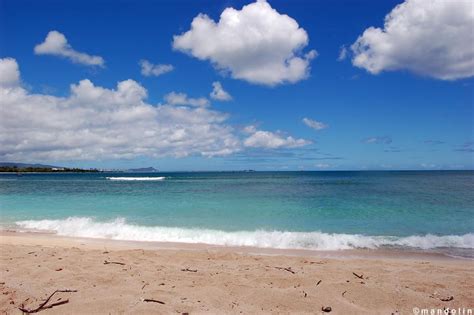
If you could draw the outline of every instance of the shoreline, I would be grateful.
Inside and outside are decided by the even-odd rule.
[[[322,313],[322,307],[332,307],[332,314],[411,314],[413,308],[474,308],[474,271],[472,261],[436,255],[402,254],[360,250],[329,252],[274,250],[188,244],[118,241],[112,240],[66,237],[43,233],[8,232],[2,231],[0,235],[0,290],[0,313],[16,313],[19,307],[33,309],[55,290],[70,289],[78,292],[58,293],[57,298],[69,301],[47,310],[50,314],[133,313],[286,313],[315,314]],[[146,302],[147,298],[164,303]]]
[[[64,247],[77,246],[86,249],[100,249],[106,247],[118,250],[135,249],[158,250],[189,250],[193,251],[212,250],[245,254],[260,255],[303,256],[338,259],[418,259],[443,260],[453,260],[474,261],[474,258],[450,254],[433,250],[423,250],[396,248],[358,249],[321,250],[303,249],[285,249],[266,247],[217,245],[204,243],[170,242],[150,241],[120,240],[105,238],[81,237],[57,235],[53,230],[52,232],[29,230],[0,229],[0,244],[10,239],[15,238],[14,244],[29,244],[33,243],[37,245],[50,246],[60,246]]]

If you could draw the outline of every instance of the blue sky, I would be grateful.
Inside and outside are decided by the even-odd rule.
[[[15,61],[19,79],[4,88],[8,91],[24,91],[22,99],[13,98],[11,92],[2,105],[4,111],[19,110],[0,119],[4,136],[0,158],[5,161],[44,162],[70,166],[118,168],[154,166],[163,170],[222,170],[255,169],[259,170],[404,169],[473,169],[473,120],[474,116],[472,31],[465,36],[465,31],[474,27],[472,16],[463,20],[463,10],[438,3],[427,9],[427,19],[420,25],[408,22],[407,29],[414,28],[413,33],[384,28],[384,18],[394,9],[392,19],[395,25],[399,16],[413,18],[411,12],[431,1],[269,1],[259,8],[249,1],[2,1],[0,5],[0,57]],[[191,28],[191,21],[201,13],[217,23],[225,8],[235,8],[240,27],[231,28],[233,39],[218,31],[200,34],[203,30]],[[62,34],[74,52],[103,58],[103,65],[93,63],[90,59],[80,61],[48,47],[35,50],[52,30]],[[133,91],[147,90],[145,95],[138,96],[125,105],[112,94],[117,88],[117,81],[134,80]],[[71,85],[86,79],[93,85],[84,84],[81,94],[108,88],[111,101],[77,94],[77,98],[71,97]],[[154,64],[171,65],[173,69],[158,76],[141,74],[140,59]],[[461,23],[456,25],[459,39],[449,36],[444,18],[429,19],[434,9]],[[276,20],[268,24],[255,21],[241,11],[246,4],[265,16],[275,15]],[[211,99],[212,82],[219,82],[232,100]],[[164,97],[171,92],[187,94],[188,99],[179,101]],[[86,129],[89,137],[74,148],[74,135],[83,134]],[[190,103],[189,99],[206,98],[209,105],[199,107]],[[303,68],[291,69],[285,62],[297,57]],[[116,110],[121,106],[129,106],[120,115],[128,116],[122,126]],[[303,122],[303,118],[322,123],[321,128],[312,128]],[[371,27],[383,29],[383,35],[363,33]],[[262,42],[247,35],[254,30],[261,32]],[[248,45],[245,49],[233,48],[233,43],[242,41]],[[190,30],[192,38],[173,39]],[[360,35],[365,45],[358,49],[354,46]],[[54,97],[54,107],[46,109],[48,97]],[[339,58],[342,46],[346,47],[347,58]],[[452,51],[461,51],[463,56],[453,57]],[[279,53],[288,58],[278,64]],[[296,31],[288,19],[297,22]],[[148,138],[141,140],[140,133],[146,133]],[[32,121],[19,116],[35,116]],[[76,120],[67,121],[79,112]],[[162,106],[157,115],[153,110]]]

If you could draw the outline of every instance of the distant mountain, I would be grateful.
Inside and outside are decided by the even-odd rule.
[[[145,167],[147,168],[142,168],[128,169],[128,172],[143,173],[158,172],[158,169],[156,169],[153,167]]]
[[[0,162],[0,167],[12,167],[25,168],[29,167],[38,168],[61,168],[63,167],[49,165],[37,164],[19,163],[13,162]]]

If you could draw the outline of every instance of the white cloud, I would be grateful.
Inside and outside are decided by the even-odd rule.
[[[61,33],[57,31],[50,31],[45,39],[42,43],[35,46],[34,50],[35,54],[40,55],[54,55],[64,57],[69,59],[75,63],[91,66],[98,66],[103,67],[105,63],[103,58],[99,56],[95,56],[80,52],[74,50],[68,42],[65,36]]]
[[[0,160],[51,160],[130,158],[138,156],[165,157],[163,156],[182,157],[193,155],[211,156],[226,155],[241,150],[241,141],[234,133],[233,128],[226,124],[228,114],[200,107],[178,107],[170,105],[153,106],[145,102],[147,91],[138,83],[132,80],[120,81],[115,89],[108,89],[96,86],[90,80],[83,80],[76,84],[71,85],[71,94],[65,98],[41,94],[32,94],[19,86],[0,86]],[[11,59],[0,59],[0,69],[11,66]]]
[[[352,62],[355,66],[366,69],[369,73],[376,74],[384,71],[399,70],[407,70],[422,75],[444,80],[452,80],[470,77],[474,75],[474,6],[471,0],[408,0],[395,7],[385,18],[384,29],[369,26],[351,47],[354,54]]]
[[[343,44],[340,48],[339,55],[337,60],[339,61],[343,61],[344,60],[348,57],[348,52],[349,54],[347,47],[344,45]]]
[[[212,83],[213,89],[210,94],[210,97],[215,100],[222,101],[228,101],[232,100],[232,96],[226,91],[223,88],[221,83],[217,81]]]
[[[294,148],[304,146],[312,143],[308,140],[302,139],[296,139],[290,136],[286,137],[269,131],[254,130],[256,131],[244,140],[244,146],[248,147],[257,148],[275,149],[282,148]]]
[[[142,60],[138,63],[141,67],[141,74],[145,76],[159,76],[166,73],[173,71],[174,67],[170,64],[153,64],[147,60]]]
[[[423,163],[419,165],[423,168],[430,169],[440,168],[439,167],[437,164],[430,163]]]
[[[220,71],[229,72],[233,78],[245,80],[252,83],[262,84],[272,86],[284,83],[293,83],[308,77],[310,69],[310,62],[317,54],[314,49],[305,54],[301,51],[308,45],[309,38],[305,30],[301,28],[295,20],[287,15],[279,13],[263,0],[244,6],[240,11],[233,8],[226,8],[222,13],[217,23],[205,14],[200,14],[193,19],[190,30],[180,35],[174,35],[173,48],[187,53],[201,60],[209,60]]]
[[[309,127],[316,130],[321,130],[325,129],[329,127],[329,125],[325,124],[325,123],[310,119],[305,117],[305,118],[302,119],[303,123]]]
[[[375,143],[376,144],[388,144],[392,143],[392,138],[388,136],[380,136],[378,137],[370,137],[363,140],[362,142],[369,144]]]
[[[14,86],[18,84],[20,79],[20,74],[19,70],[18,65],[15,59],[11,58],[3,58],[5,59],[0,59],[0,74],[1,72],[0,79],[0,86],[8,87],[9,86]]]
[[[305,145],[308,141],[255,130],[249,130],[252,139],[241,139],[240,133],[227,123],[229,115],[203,106],[175,106],[178,104],[166,104],[155,106],[146,102],[147,90],[134,80],[119,81],[115,89],[109,89],[97,86],[87,79],[71,85],[70,95],[63,97],[30,93],[19,85],[20,78],[16,61],[10,58],[0,59],[0,71],[10,74],[0,83],[0,160],[25,161],[37,161],[84,160],[131,158],[142,156],[157,157],[182,157],[198,155],[208,157],[228,155],[243,150],[245,146],[271,148],[294,147]],[[263,136],[267,141],[257,139]]]
[[[242,130],[245,134],[252,134],[256,132],[257,131],[257,127],[254,125],[247,125],[249,126],[245,126]]]
[[[173,91],[173,92],[168,93],[164,98],[167,104],[172,105],[176,105],[201,107],[205,107],[210,105],[210,103],[208,99],[204,97],[196,98],[190,98],[184,93],[178,93]]]

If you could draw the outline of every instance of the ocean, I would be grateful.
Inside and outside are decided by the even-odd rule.
[[[249,246],[267,248],[322,250],[337,250],[359,248],[405,249],[441,252],[457,256],[474,257],[474,171],[336,171],[332,172],[198,172],[176,173],[101,173],[10,174],[0,174],[0,225],[2,229],[47,231],[66,236],[101,238],[121,240],[199,243],[233,246]]]

